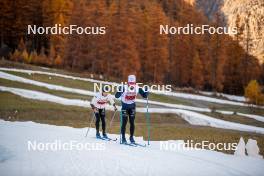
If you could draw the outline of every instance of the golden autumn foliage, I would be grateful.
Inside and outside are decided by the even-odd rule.
[[[220,14],[216,14],[215,20],[211,21],[195,8],[182,0],[132,0],[100,0],[96,1],[84,0],[58,0],[54,1],[46,0],[19,0],[14,3],[8,0],[3,0],[0,16],[3,20],[0,24],[1,40],[12,49],[9,59],[20,62],[85,71],[95,74],[118,79],[125,79],[128,74],[136,74],[139,81],[150,83],[169,84],[178,87],[191,87],[201,90],[209,90],[237,94],[244,94],[244,88],[250,80],[257,80],[264,85],[264,66],[261,67],[257,60],[240,46],[241,32],[233,38],[227,35],[188,35],[180,34],[172,35],[160,34],[160,25],[179,26],[185,27],[187,23],[196,25],[209,24],[216,27],[221,25],[223,20]],[[106,35],[26,35],[25,30],[28,24],[35,24],[39,26],[53,26],[57,23],[64,27],[73,24],[84,27],[91,26],[106,26]],[[237,26],[239,31],[243,30],[241,26]],[[237,16],[237,25],[239,20],[239,16]]]
[[[20,56],[21,56],[21,52],[20,52],[16,49],[10,56],[10,60],[15,61],[21,61]]]
[[[61,55],[57,55],[54,61],[54,65],[57,67],[61,67],[63,63],[63,61],[61,57],[59,56]]]
[[[251,80],[245,89],[245,96],[247,99],[248,103],[257,105],[261,105],[264,104],[264,94],[262,93],[261,92],[261,88],[259,84],[256,80]]]
[[[21,54],[21,57],[24,63],[29,63],[27,64],[31,63],[31,58],[26,49],[25,48]]]
[[[30,53],[31,63],[35,64],[39,63],[38,62],[37,58],[38,60],[38,55],[36,51],[33,51]]]

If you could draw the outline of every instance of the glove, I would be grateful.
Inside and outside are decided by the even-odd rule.
[[[143,89],[145,89],[144,92],[146,98],[147,98],[149,94],[148,87],[147,86]]]
[[[98,109],[95,107],[92,108],[94,113],[98,112]]]
[[[145,92],[146,97],[148,97],[149,93],[150,92]]]
[[[117,107],[115,105],[114,107],[114,111],[117,111]]]

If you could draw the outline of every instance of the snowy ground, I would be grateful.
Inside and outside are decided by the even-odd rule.
[[[216,93],[211,92],[201,91],[200,93],[204,95],[211,96],[215,94],[216,96],[220,97],[224,97],[230,100],[238,101],[243,102],[247,101],[246,100],[244,96],[240,96],[232,95],[221,93],[216,92]]]
[[[117,142],[111,142],[99,141],[94,138],[94,130],[91,130],[87,138],[84,137],[87,129],[76,129],[68,127],[62,127],[39,124],[31,122],[9,122],[0,120],[0,173],[5,176],[52,175],[71,175],[78,176],[87,175],[91,176],[112,175],[118,176],[135,175],[139,175],[143,176],[147,175],[156,176],[164,175],[168,176],[183,175],[200,175],[204,176],[219,175],[223,176],[227,175],[246,176],[262,176],[264,172],[264,160],[250,157],[240,157],[207,150],[186,150],[180,149],[168,151],[160,150],[160,142],[151,142],[151,145],[145,148],[139,147],[132,147],[121,145]],[[87,143],[91,145],[95,144],[100,145],[102,150],[88,150],[50,151],[28,151],[28,141],[42,143],[58,141],[62,143],[68,143],[72,141],[83,144]],[[142,138],[136,138],[137,141],[143,143]],[[112,138],[119,136],[111,134]],[[173,141],[176,143],[181,141]]]

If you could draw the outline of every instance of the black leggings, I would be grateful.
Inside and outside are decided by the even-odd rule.
[[[105,109],[99,109],[97,110],[99,111],[95,112],[96,122],[95,121],[96,131],[98,134],[99,130],[99,125],[101,119],[102,122],[102,129],[104,134],[105,132],[106,127],[105,118]]]
[[[122,121],[121,132],[122,136],[125,136],[126,126],[128,120],[128,116],[129,116],[130,128],[130,136],[134,136],[135,124],[134,125],[135,117],[135,110],[134,108],[132,109],[122,110]]]

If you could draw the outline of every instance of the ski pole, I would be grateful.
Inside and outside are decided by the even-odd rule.
[[[116,110],[112,116],[109,126],[109,130],[111,127],[113,122],[116,112]]]
[[[92,124],[95,117],[94,111],[93,113],[92,111],[93,116],[92,114],[92,120],[91,118],[90,124],[87,130],[85,137],[87,137],[88,134]]]
[[[122,108],[120,111],[120,145],[122,142],[121,143],[122,136],[121,138],[122,133],[121,135],[122,131]]]
[[[148,96],[147,99],[146,110],[147,124],[148,138],[148,145],[150,145],[150,117],[148,107]]]

